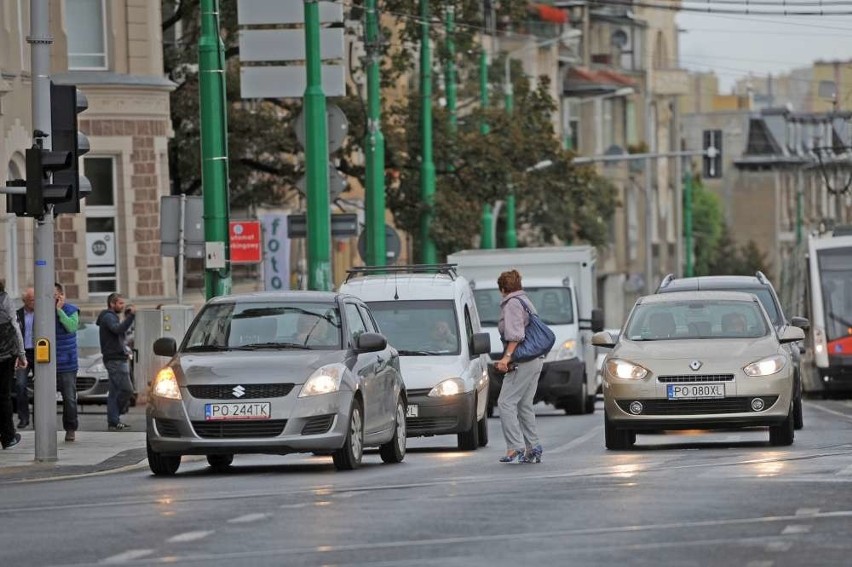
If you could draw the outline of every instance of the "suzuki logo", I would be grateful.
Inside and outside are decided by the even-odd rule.
[[[689,363],[689,367],[694,371],[696,371],[700,369],[702,365],[702,362],[698,360],[694,360]]]
[[[245,394],[245,390],[243,386],[239,385],[235,387],[234,387],[232,391],[234,397],[239,398],[243,397]]]

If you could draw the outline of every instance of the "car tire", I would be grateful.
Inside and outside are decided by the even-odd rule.
[[[803,429],[804,424],[803,419],[802,400],[800,396],[793,402],[793,413],[794,429],[799,430]]]
[[[406,405],[403,399],[400,397],[397,402],[394,429],[394,434],[391,440],[380,446],[379,451],[382,461],[389,464],[402,462],[405,456],[407,435],[406,426]]]
[[[474,397],[473,411],[470,424],[468,429],[457,434],[457,440],[458,448],[463,451],[471,451],[476,450],[479,446],[479,426],[476,414],[476,409],[477,405],[476,400]]]
[[[485,415],[478,423],[478,427],[479,447],[487,447],[489,439],[488,434],[488,419]]]
[[[150,469],[155,476],[173,476],[177,471],[181,462],[181,455],[164,455],[154,451],[151,447],[150,443],[146,442],[147,458]]]
[[[586,413],[588,390],[585,378],[581,385],[580,393],[577,396],[565,399],[564,409],[567,415],[580,415]]]
[[[609,418],[606,412],[604,416],[605,428],[605,445],[608,450],[628,450],[634,445],[636,437],[635,432],[627,429],[622,429],[616,428]]]
[[[343,446],[332,454],[333,462],[336,469],[340,471],[347,470],[355,470],[360,466],[363,455],[363,421],[362,404],[357,398],[353,401],[349,419],[349,424]]]
[[[207,456],[207,462],[211,468],[217,471],[227,471],[233,462],[234,458],[234,454],[212,454]]]
[[[774,446],[788,446],[793,444],[795,434],[793,410],[793,404],[791,403],[790,409],[786,418],[779,426],[770,426],[769,431],[769,436],[770,444]]]

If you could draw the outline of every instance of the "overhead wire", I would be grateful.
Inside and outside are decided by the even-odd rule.
[[[852,9],[842,10],[802,9],[766,10],[768,9],[752,10],[745,4],[741,5],[744,9],[738,10],[730,8],[716,8],[709,3],[704,7],[673,4],[662,4],[649,0],[594,0],[592,5],[605,6],[620,6],[628,8],[636,7],[681,12],[689,12],[723,14],[746,16],[780,16],[784,17],[797,16],[815,16],[824,17],[852,15]],[[716,0],[708,0],[713,3]]]

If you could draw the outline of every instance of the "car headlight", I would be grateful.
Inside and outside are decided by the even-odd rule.
[[[566,360],[574,358],[577,356],[576,351],[576,340],[570,339],[554,346],[554,348],[550,351],[546,357],[546,361],[551,361]]]
[[[338,364],[323,366],[312,373],[303,386],[298,397],[305,397],[330,393],[339,391],[344,369],[343,365]]]
[[[107,372],[105,366],[102,362],[98,362],[89,366],[86,370],[87,373],[99,374]]]
[[[783,369],[786,363],[786,357],[779,355],[774,355],[746,365],[743,370],[748,376],[757,377],[767,376],[778,373],[779,371]]]
[[[606,362],[607,371],[611,375],[621,379],[631,379],[640,380],[646,377],[649,371],[645,368],[639,365],[620,359],[611,359]]]
[[[171,367],[166,367],[159,371],[153,383],[152,388],[153,394],[159,397],[176,400],[181,400],[181,395],[174,371]]]
[[[431,389],[432,390],[428,393],[428,397],[442,397],[453,396],[462,393],[464,390],[464,382],[459,378],[455,377],[444,380]]]

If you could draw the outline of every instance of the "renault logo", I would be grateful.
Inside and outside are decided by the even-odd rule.
[[[245,394],[245,390],[243,386],[239,385],[235,387],[234,387],[232,391],[234,397],[239,398],[243,397]]]
[[[689,367],[694,371],[696,371],[700,369],[702,365],[702,362],[698,360],[694,360],[689,363]]]

